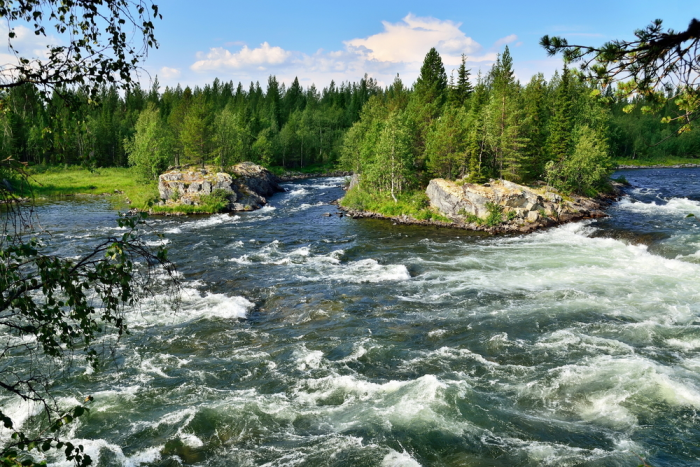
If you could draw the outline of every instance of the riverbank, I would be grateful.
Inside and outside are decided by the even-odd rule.
[[[700,167],[700,164],[692,163],[685,163],[681,164],[661,165],[618,165],[617,168],[618,170],[625,169],[646,169],[655,168],[653,169],[662,168],[696,168]]]
[[[658,159],[650,159],[646,160],[642,159],[614,159],[613,162],[618,169],[632,169],[655,168],[691,168],[700,167],[700,159],[696,158],[682,158],[668,157],[670,158]]]

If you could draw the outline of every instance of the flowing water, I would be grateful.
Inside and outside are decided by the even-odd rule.
[[[342,178],[318,179],[290,183],[261,211],[231,215],[151,219],[155,229],[163,233],[184,281],[182,306],[174,311],[156,296],[128,314],[132,333],[120,341],[115,361],[99,371],[79,367],[55,384],[60,403],[68,407],[93,394],[92,413],[76,422],[70,436],[83,445],[98,465],[325,466],[637,466],[641,453],[656,467],[699,465],[700,451],[700,169],[620,171],[634,186],[609,210],[610,218],[571,224],[524,236],[487,237],[458,230],[400,226],[387,222],[339,217],[329,202],[342,196]],[[106,201],[52,203],[39,208],[42,225],[54,233],[54,242],[67,254],[103,234],[116,232],[113,212]],[[4,411],[29,421],[36,408],[4,398]]]

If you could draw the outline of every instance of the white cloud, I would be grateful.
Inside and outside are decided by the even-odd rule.
[[[6,42],[4,47],[0,47],[0,58],[2,66],[13,65],[18,63],[15,53],[19,56],[30,59],[40,59],[48,57],[48,51],[47,46],[55,46],[60,45],[60,41],[56,37],[49,35],[45,37],[42,35],[37,36],[32,30],[22,25],[18,25],[13,28],[15,36],[11,41],[16,53],[12,52]],[[9,31],[7,23],[0,23],[0,38],[7,38]]]
[[[278,65],[283,63],[293,54],[279,47],[271,47],[266,41],[257,48],[251,50],[246,44],[237,52],[233,53],[221,47],[213,48],[206,54],[199,52],[197,55],[198,60],[190,67],[196,71],[205,71],[227,69],[240,69],[252,66],[264,69],[265,65]]]
[[[505,37],[501,38],[496,41],[494,45],[495,47],[499,47],[504,45],[509,44],[517,40],[518,39],[517,35],[513,34],[512,34]]]
[[[425,55],[432,46],[444,55],[454,55],[458,57],[463,53],[470,55],[477,53],[481,50],[482,46],[459,30],[461,23],[456,23],[448,20],[444,21],[435,18],[425,17],[419,17],[409,14],[397,23],[383,22],[384,31],[363,39],[354,39],[344,42],[348,48],[363,51],[369,59],[385,62],[422,62]]]
[[[166,80],[171,80],[179,78],[181,75],[181,70],[176,68],[172,68],[164,66],[159,71],[160,76]]]

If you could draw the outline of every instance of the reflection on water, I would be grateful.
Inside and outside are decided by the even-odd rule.
[[[329,203],[342,195],[340,178],[292,182],[261,211],[229,215],[152,219],[154,229],[165,234],[168,247],[185,280],[181,309],[171,310],[160,297],[152,297],[129,315],[133,333],[121,340],[118,361],[103,370],[81,369],[55,387],[67,407],[89,393],[95,397],[93,409],[71,434],[102,465],[251,465],[482,466],[542,465],[637,466],[636,453],[648,455],[653,466],[695,465],[700,455],[697,413],[700,403],[700,223],[688,213],[700,217],[700,169],[623,171],[634,188],[610,210],[609,219],[571,224],[525,236],[483,237],[456,230],[392,225],[387,222],[323,215],[337,212]],[[104,201],[55,203],[39,207],[42,221],[62,253],[69,254],[104,234],[116,232],[113,213]],[[3,411],[28,416],[36,409],[5,398]]]

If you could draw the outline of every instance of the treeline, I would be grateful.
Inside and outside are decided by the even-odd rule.
[[[439,54],[434,48],[427,54],[417,82],[409,88],[398,77],[385,89],[366,76],[357,83],[332,83],[319,91],[314,85],[304,89],[296,78],[288,88],[271,75],[264,91],[258,82],[247,87],[217,80],[201,88],[167,88],[161,91],[157,80],[149,91],[136,86],[123,95],[108,87],[103,88],[95,105],[81,89],[60,89],[46,103],[31,84],[12,88],[0,97],[0,157],[11,156],[24,162],[43,165],[78,164],[90,167],[135,166],[142,177],[153,179],[169,165],[213,164],[225,167],[248,159],[271,167],[298,168],[320,162],[361,173],[366,187],[393,195],[424,185],[430,177],[459,178],[477,182],[499,177],[525,183],[543,179],[567,191],[591,191],[602,185],[611,166],[611,157],[632,158],[696,157],[700,152],[700,131],[674,136],[677,125],[661,122],[661,116],[676,117],[676,106],[671,98],[661,110],[662,115],[642,113],[645,102],[618,100],[610,89],[602,90],[565,67],[548,81],[539,73],[523,85],[515,78],[511,54],[507,47],[487,74],[471,77],[464,56],[461,65],[449,79]]]
[[[33,164],[80,164],[93,167],[134,165],[149,178],[169,165],[192,164],[214,164],[225,166],[246,160],[292,168],[318,163],[329,163],[338,159],[340,142],[345,132],[358,118],[363,106],[371,96],[383,92],[374,80],[366,77],[355,83],[332,84],[320,91],[313,85],[304,90],[297,79],[287,88],[270,75],[265,92],[257,82],[247,88],[217,80],[201,88],[167,88],[161,93],[157,80],[149,91],[137,86],[121,96],[114,88],[104,88],[98,98],[99,106],[90,101],[86,92],[67,89],[55,92],[49,102],[43,102],[33,85],[15,87],[1,97],[0,130],[0,156],[9,156]]]
[[[545,179],[564,190],[585,192],[603,185],[611,165],[609,140],[611,114],[599,92],[566,68],[547,82],[540,73],[523,86],[515,77],[508,47],[485,76],[478,76],[473,87],[463,58],[456,76],[448,80],[441,58],[434,48],[428,53],[412,92],[408,91],[398,77],[386,93],[371,97],[357,121],[344,137],[341,160],[345,167],[362,174],[362,183],[366,189],[388,193],[395,199],[400,192],[424,185],[427,179],[435,177],[481,182],[501,178],[524,183]]]

